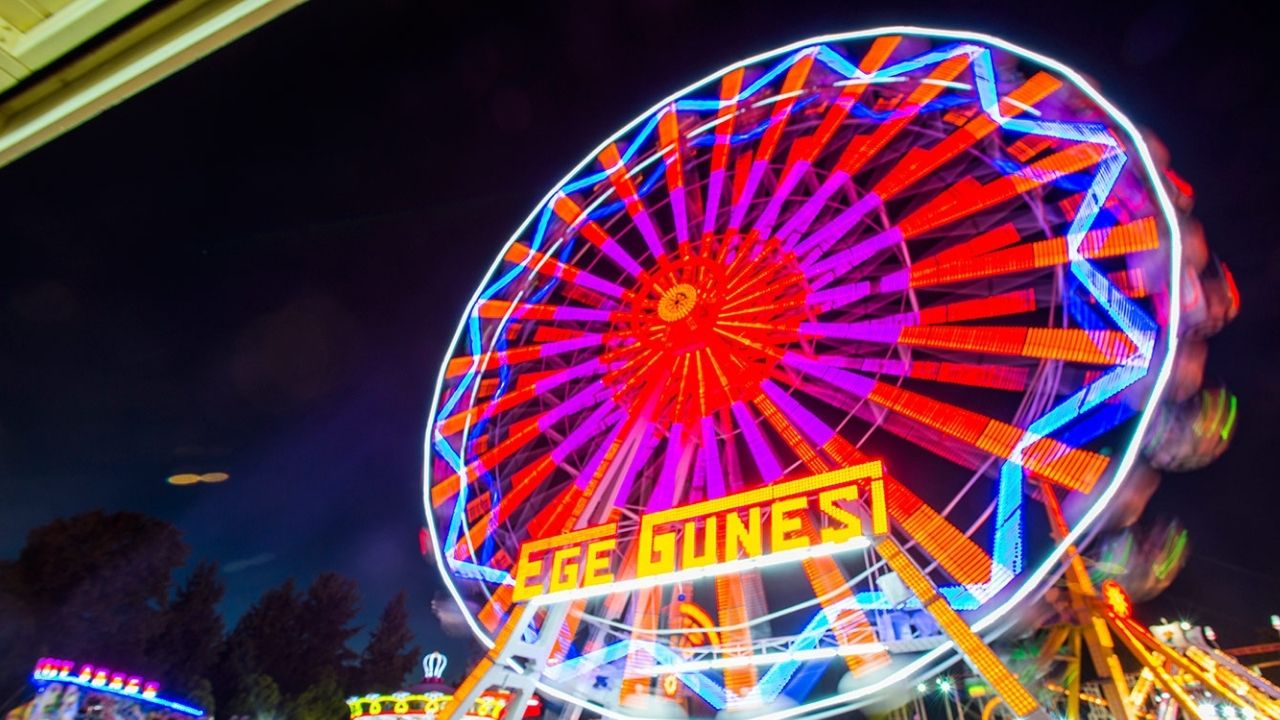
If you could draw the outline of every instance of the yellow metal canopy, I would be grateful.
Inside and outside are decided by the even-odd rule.
[[[305,1],[302,0],[0,0],[0,167]]]

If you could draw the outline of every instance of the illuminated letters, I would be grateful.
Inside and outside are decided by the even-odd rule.
[[[613,582],[614,576],[610,569],[611,556],[616,547],[616,539],[608,538],[592,543],[589,547],[584,573],[583,586],[588,587]]]
[[[582,552],[581,548],[569,547],[556,550],[553,556],[551,579],[549,592],[557,592],[573,588],[578,586],[578,572],[580,565],[577,559]]]
[[[616,524],[611,523],[570,532],[566,534],[529,542],[522,545],[514,576],[513,600],[518,601],[526,600],[540,595],[570,591],[583,587],[600,586],[612,582],[613,576],[609,569],[610,558],[616,546]],[[585,566],[586,579],[580,577]]]
[[[705,526],[702,534],[703,540],[703,551],[700,555],[696,553],[697,527],[697,521],[685,521],[683,528],[683,552],[681,558],[681,568],[705,567],[717,563],[717,518],[713,516],[705,519]]]
[[[861,519],[851,512],[840,505],[839,501],[855,501],[858,497],[858,489],[855,485],[826,491],[819,495],[819,505],[823,512],[837,524],[822,528],[821,537],[823,542],[839,543],[862,534]]]
[[[581,597],[633,589],[659,583],[739,571],[748,563],[764,565],[867,546],[866,527],[876,536],[888,533],[881,463],[871,462],[810,477],[782,482],[735,494],[642,515],[635,535],[636,561],[632,576],[617,578],[618,526],[614,522],[524,543],[512,575],[513,600],[545,602],[552,598]]]
[[[763,536],[761,532],[761,507],[752,507],[747,510],[747,521],[745,525],[740,514],[734,513],[727,516],[726,531],[727,559],[732,560],[742,557],[749,558],[760,557],[763,553]]]
[[[805,532],[803,515],[808,506],[808,497],[795,497],[774,502],[771,507],[771,551],[776,552],[807,547],[810,541]]]
[[[639,557],[637,572],[638,576],[655,576],[674,571],[675,567],[675,537],[674,532],[667,532],[654,536],[654,523],[646,521],[652,516],[647,516],[642,523],[638,541]]]

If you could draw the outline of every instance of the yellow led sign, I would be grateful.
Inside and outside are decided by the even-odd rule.
[[[875,461],[640,516],[636,539],[636,557],[633,569],[620,567],[617,523],[609,523],[523,543],[515,570],[513,600],[543,603],[556,599],[580,598],[698,577],[708,577],[868,546],[870,537],[883,536],[888,530],[880,461]]]

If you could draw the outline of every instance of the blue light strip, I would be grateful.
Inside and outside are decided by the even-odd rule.
[[[32,674],[32,683],[42,692],[50,684],[68,684],[137,701],[156,705],[198,718],[205,716],[205,712],[197,708],[157,696],[149,697],[144,696],[140,693],[129,693],[102,685],[93,684],[92,681],[85,681],[76,676],[47,678]]]

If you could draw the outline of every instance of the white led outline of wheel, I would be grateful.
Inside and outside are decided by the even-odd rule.
[[[439,377],[433,402],[432,423],[427,435],[424,501],[437,565],[446,567],[440,549],[441,536],[431,501],[431,437],[436,428],[448,361],[459,355],[468,321],[483,292],[505,268],[501,258],[536,225],[562,188],[585,173],[608,146],[626,138],[673,102],[699,90],[698,97],[716,97],[716,81],[740,68],[771,67],[768,62],[809,48],[891,35],[967,42],[995,50],[1052,72],[1104,116],[1111,127],[1123,133],[1120,144],[1142,164],[1138,173],[1148,197],[1150,217],[1158,226],[1159,248],[1167,265],[1167,277],[1148,277],[1148,281],[1164,282],[1153,291],[1164,294],[1168,317],[1152,338],[1152,355],[1158,357],[1158,367],[1148,358],[1146,397],[1158,398],[1168,377],[1175,344],[1179,302],[1173,268],[1179,267],[1180,249],[1176,220],[1144,142],[1129,122],[1071,70],[1055,62],[987,35],[897,27],[813,38],[737,63],[671,96],[633,121],[595,150],[547,195],[506,245],[468,305],[468,313],[457,330]],[[973,619],[973,629],[988,636],[999,630],[1003,617],[1055,574],[1064,548],[1085,536],[1117,490],[1134,461],[1137,443],[1150,419],[1153,403],[1146,403],[1140,414],[1126,424],[1127,443],[1117,462],[1113,458],[1099,484],[1091,492],[1096,496],[1086,511],[1074,518],[1069,536],[1041,556],[1036,567],[1022,569],[1017,586],[987,602],[994,605]],[[770,718],[822,712],[824,708],[848,709],[848,703],[864,700],[888,686],[940,668],[957,657],[945,640],[939,647],[913,658],[884,678],[843,693],[808,701],[797,707],[768,714]],[[466,620],[483,643],[492,645],[492,638],[465,609],[461,594],[449,572],[442,572],[452,596],[464,609]],[[565,689],[544,681],[538,687],[547,695],[584,705],[582,698],[572,696]],[[611,717],[627,717],[597,703],[585,703],[592,710]],[[588,211],[595,193],[581,203]],[[637,240],[635,228],[629,227],[631,240]],[[1134,165],[1132,156],[1127,166],[1129,172]],[[621,210],[615,217],[628,217]],[[757,216],[763,203],[753,210]],[[725,198],[722,207],[734,200]]]

